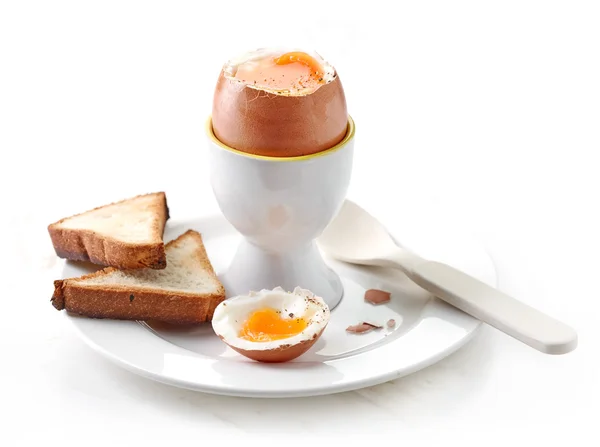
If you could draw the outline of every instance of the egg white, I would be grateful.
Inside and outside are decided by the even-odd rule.
[[[330,316],[330,310],[322,298],[315,296],[312,292],[298,287],[291,292],[287,292],[279,286],[272,290],[264,289],[260,291],[234,297],[220,303],[215,309],[212,320],[212,326],[215,333],[221,337],[228,344],[234,347],[245,350],[268,350],[281,348],[285,346],[292,346],[304,341],[310,340],[320,332],[328,323]],[[270,308],[280,312],[283,319],[291,319],[302,318],[307,321],[307,327],[300,333],[288,338],[263,342],[258,342],[242,339],[238,335],[244,323],[253,312],[265,308]],[[289,317],[290,312],[294,317]]]
[[[319,54],[313,51],[296,48],[260,48],[253,51],[244,53],[233,58],[228,61],[223,68],[223,72],[226,77],[232,81],[244,84],[249,88],[270,92],[270,93],[291,96],[296,96],[305,95],[313,92],[318,89],[321,85],[317,87],[308,87],[304,89],[283,90],[279,89],[272,89],[262,86],[256,86],[235,78],[237,67],[242,64],[251,64],[255,61],[259,61],[268,57],[277,57],[285,53],[298,51],[307,53],[312,57],[319,62],[323,70],[323,78],[325,81],[324,86],[334,80],[336,76],[334,67]]]

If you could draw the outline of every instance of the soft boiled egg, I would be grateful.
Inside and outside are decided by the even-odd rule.
[[[263,48],[242,55],[230,60],[223,66],[214,92],[212,112],[212,125],[215,136],[224,144],[234,149],[251,154],[276,157],[291,157],[313,154],[333,147],[345,138],[348,128],[348,114],[344,90],[335,68],[317,53],[295,49],[283,49]]]
[[[234,297],[220,303],[215,309],[212,321],[214,332],[229,346],[242,355],[259,362],[285,362],[298,357],[311,348],[325,330],[330,318],[330,311],[323,299],[304,289],[298,287],[291,292],[287,292],[280,287],[271,290],[265,289],[260,291]]]

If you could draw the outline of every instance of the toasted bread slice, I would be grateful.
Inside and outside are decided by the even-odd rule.
[[[111,267],[77,278],[54,281],[55,290],[51,301],[55,308],[90,317],[126,320],[151,320],[179,324],[201,323],[211,320],[216,306],[225,299],[225,290],[215,273],[207,255],[201,235],[197,231],[189,230],[166,245],[167,267],[161,270],[151,269],[142,269],[122,271]]]
[[[147,268],[164,269],[166,265],[163,237],[164,228],[169,217],[169,211],[164,191],[138,196],[96,208],[86,212],[66,218],[48,226],[48,230],[56,253],[59,257],[71,260],[89,261],[97,265],[128,269]]]

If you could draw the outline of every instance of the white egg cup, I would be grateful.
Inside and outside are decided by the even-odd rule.
[[[295,157],[273,157],[259,156],[235,150],[219,141],[213,133],[211,119],[207,123],[206,130],[209,142],[210,181],[218,204],[224,216],[243,237],[228,269],[219,276],[229,297],[277,287],[290,291],[298,287],[306,289],[323,298],[331,310],[339,303],[343,295],[343,287],[339,277],[325,263],[315,241],[339,211],[344,201],[351,178],[355,129],[353,119],[349,117],[347,134],[339,144],[327,150],[311,155]]]

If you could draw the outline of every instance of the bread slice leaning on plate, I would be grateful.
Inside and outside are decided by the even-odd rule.
[[[48,230],[56,253],[59,257],[71,260],[88,261],[98,265],[127,269],[145,268],[164,269],[166,265],[165,251],[163,239],[163,233],[169,214],[165,192],[159,192],[138,196],[96,208],[86,212],[63,219],[48,226]]]
[[[189,324],[211,321],[216,306],[225,299],[225,291],[214,270],[206,253],[201,234],[193,230],[189,230],[165,245],[166,260],[166,269],[142,269],[122,271],[111,267],[81,277],[55,281],[52,303],[57,310],[64,310],[87,317],[125,320],[151,320],[179,324]]]

